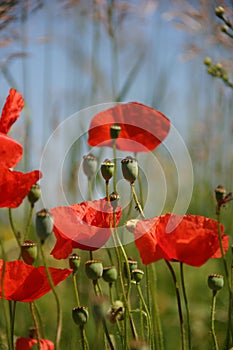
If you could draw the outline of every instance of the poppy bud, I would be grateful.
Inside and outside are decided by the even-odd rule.
[[[112,177],[114,173],[114,163],[112,162],[108,159],[106,159],[101,165],[101,173],[103,177],[106,180],[104,181],[109,181]]]
[[[204,60],[204,64],[207,66],[210,66],[212,62],[211,58],[210,57],[206,57]]]
[[[35,202],[36,202],[40,199],[41,193],[41,189],[39,185],[37,184],[33,184],[29,192],[27,198],[28,196],[28,199],[32,206],[34,206]]]
[[[21,246],[21,252],[23,260],[26,264],[31,265],[34,263],[37,257],[38,250],[37,249],[37,244],[32,241],[28,240],[26,240]]]
[[[41,243],[44,243],[44,241],[53,231],[53,227],[54,223],[53,216],[47,209],[42,209],[41,211],[37,212],[36,217],[36,233],[39,238],[41,241]]]
[[[111,283],[117,280],[118,274],[117,270],[115,266],[107,266],[109,267],[104,267],[103,270],[103,276],[102,276],[104,280],[105,281],[109,283]]]
[[[97,171],[97,166],[98,166],[96,157],[94,155],[90,154],[83,156],[83,170],[86,176],[90,179],[95,176],[95,175]]]
[[[116,211],[116,207],[117,208],[120,197],[118,193],[116,192],[112,192],[109,197],[109,199],[114,211]]]
[[[136,159],[130,156],[127,157],[121,161],[122,169],[122,173],[125,179],[126,180],[130,182],[131,184],[134,183],[138,175],[138,163]]]
[[[124,319],[124,314],[125,310],[123,302],[119,300],[116,300],[111,306],[107,313],[107,316],[109,320],[111,323],[115,323],[116,321],[120,321]]]
[[[80,264],[81,257],[75,253],[71,254],[70,253],[69,260],[69,265],[72,270],[73,270],[73,274],[77,273],[79,268]]]
[[[88,308],[85,306],[81,306],[79,307],[74,307],[72,310],[72,317],[75,323],[80,326],[84,326],[87,322],[89,317]]]
[[[218,185],[215,190],[215,197],[218,204],[221,204],[223,200],[226,195],[226,190],[222,185]]]
[[[121,130],[121,126],[117,124],[113,124],[115,125],[111,125],[110,129],[110,133],[111,139],[117,139],[119,136]]]
[[[215,12],[216,16],[219,16],[217,17],[222,18],[224,14],[225,11],[223,7],[221,6],[219,6],[215,8]]]
[[[85,266],[85,270],[88,277],[89,278],[93,280],[97,280],[98,278],[102,277],[103,271],[103,266],[101,261],[99,260],[88,260],[90,261],[86,261]]]
[[[208,277],[208,284],[209,288],[213,290],[213,291],[217,291],[223,288],[224,284],[224,279],[223,275],[215,274],[210,274]]]
[[[135,284],[139,284],[141,281],[143,277],[144,273],[143,271],[139,269],[136,269],[132,271],[132,276],[133,280],[137,283]]]

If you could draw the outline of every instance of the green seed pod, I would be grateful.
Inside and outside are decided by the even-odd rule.
[[[103,271],[103,266],[101,261],[99,260],[88,260],[90,261],[86,261],[85,266],[85,270],[88,277],[89,278],[92,280],[96,280],[101,277],[102,277]]]
[[[134,281],[138,284],[140,283],[144,275],[144,272],[143,271],[139,269],[136,269],[132,271],[132,277]]]
[[[37,184],[33,184],[29,192],[27,197],[32,206],[34,206],[35,203],[40,199],[41,193],[41,189],[39,185]]]
[[[84,326],[87,322],[89,318],[88,308],[85,306],[80,306],[78,307],[74,307],[72,310],[72,317],[75,323],[80,326]]]
[[[223,288],[224,284],[224,277],[223,275],[215,274],[210,274],[208,277],[208,284],[209,288],[213,290],[213,291],[217,291]]]
[[[110,129],[110,133],[111,139],[117,139],[119,136],[121,129],[120,125],[116,124],[115,124],[111,126]]]
[[[98,163],[96,157],[94,155],[90,154],[83,156],[83,170],[86,176],[90,179],[94,177],[96,175]]]
[[[38,245],[34,242],[29,240],[27,240],[21,244],[21,253],[23,260],[26,264],[31,265],[34,263],[37,258],[38,251],[37,246]]]
[[[41,211],[37,212],[36,217],[36,221],[35,223],[36,233],[42,244],[46,238],[50,235],[52,234],[53,230],[54,221],[53,216],[47,209],[42,209]]]
[[[115,282],[116,281],[118,277],[118,273],[116,267],[114,266],[107,266],[109,267],[104,267],[103,270],[103,276],[102,276],[104,280],[105,281],[109,283]]]
[[[122,173],[124,178],[132,184],[133,183],[134,183],[138,175],[138,163],[136,159],[130,156],[127,157],[121,161],[122,169]]]
[[[69,265],[72,270],[73,270],[73,274],[77,273],[79,268],[80,264],[81,257],[75,253],[69,255]]]
[[[112,177],[114,173],[114,163],[112,162],[108,159],[106,159],[101,165],[101,173],[103,177],[106,180],[104,181],[109,181]]]

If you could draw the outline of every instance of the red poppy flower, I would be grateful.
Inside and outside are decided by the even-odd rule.
[[[35,300],[39,298],[50,291],[51,289],[49,282],[46,275],[46,271],[44,266],[35,267],[30,265],[25,264],[22,260],[16,260],[14,261],[10,261],[5,263],[4,283],[4,295],[5,299],[10,300],[25,302],[30,302]],[[71,269],[62,269],[54,268],[50,267],[49,269],[54,285],[58,284],[70,275],[72,271]],[[0,259],[0,282],[2,277],[2,271],[4,262]],[[0,297],[2,297],[2,281],[0,284]]]
[[[41,175],[40,171],[35,171],[25,174],[24,173],[11,170],[9,168],[15,167],[22,158],[23,150],[22,146],[17,142],[8,136],[7,134],[13,123],[17,120],[24,105],[23,96],[14,89],[11,89],[9,95],[3,108],[0,120],[0,208],[3,207],[14,208],[19,206],[29,191],[32,185],[36,183],[40,179]]]
[[[160,112],[148,106],[134,102],[124,104],[120,104],[114,107],[99,113],[92,119],[89,131],[89,137],[88,142],[90,146],[112,146],[112,140],[110,136],[110,127],[115,124],[119,125],[121,129],[119,136],[116,140],[116,147],[121,150],[133,152],[147,152],[156,148],[164,140],[168,133],[170,128],[170,120]]]
[[[38,340],[33,338],[19,337],[16,342],[15,350],[27,350],[34,349],[37,347],[35,346],[38,342],[36,341]],[[43,350],[54,350],[54,346],[53,342],[47,339],[40,339],[40,349]]]
[[[194,266],[202,266],[209,258],[217,258],[221,257],[218,235],[218,224],[215,220],[201,216],[191,215],[186,215],[182,217],[171,214],[167,214],[147,220],[141,220],[137,222],[134,231],[136,245],[140,253],[143,264],[149,264],[158,260],[163,259],[182,262]],[[221,230],[224,252],[226,252],[228,248],[228,236],[223,234],[224,228],[221,224]]]
[[[79,204],[74,204],[67,207],[57,207],[50,210],[54,219],[54,231],[57,241],[51,253],[56,259],[63,259],[68,257],[72,252],[72,248],[78,248],[84,250],[89,250],[89,251],[98,249],[106,243],[111,234],[110,227],[113,226],[113,213],[111,204],[104,199],[83,202]],[[116,213],[117,219],[117,225],[121,215],[121,208],[117,207]]]

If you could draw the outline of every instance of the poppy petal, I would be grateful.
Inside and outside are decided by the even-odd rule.
[[[37,339],[33,338],[19,337],[16,341],[15,350],[26,350],[35,349],[36,344],[38,343]],[[53,342],[47,339],[40,339],[40,349],[43,350],[54,350],[54,346]]]
[[[30,302],[39,298],[50,291],[51,289],[46,273],[46,270],[44,266],[35,267],[30,265],[25,264],[22,260],[16,260],[5,263],[4,286],[4,295],[5,299],[10,300],[25,302]],[[62,281],[70,275],[72,271],[71,269],[62,269],[54,268],[50,267],[49,269],[54,285],[56,285]],[[3,265],[3,260],[0,260],[0,277],[1,277]],[[0,285],[0,297],[2,297],[2,282]]]
[[[33,184],[34,184],[40,179],[42,175],[40,171],[36,170],[25,174],[21,172],[11,170],[0,166],[0,208],[6,207],[11,208],[15,208],[19,206],[30,190]]]
[[[23,150],[22,146],[16,141],[15,140],[0,132],[0,166],[4,166],[8,168],[15,167],[21,159],[22,158]]]
[[[0,132],[7,134],[10,129],[12,125],[18,118],[22,109],[23,109],[24,105],[24,101],[22,95],[14,89],[10,89],[10,91],[3,108],[2,113],[0,120]]]
[[[152,150],[158,146],[168,134],[170,127],[170,122],[168,118],[160,112],[148,106],[135,102],[131,102],[126,104],[120,104],[114,107],[99,113],[92,119],[88,133],[89,133],[88,142],[90,146],[107,146],[112,147],[112,140],[110,136],[110,127],[115,124],[118,124],[121,128],[119,136],[116,140],[116,147],[121,150],[133,152],[147,152]]]
[[[163,258],[172,261],[177,261],[198,267],[204,264],[208,259],[216,257],[221,257],[218,234],[218,224],[215,220],[201,216],[193,215],[186,215],[182,217],[175,215],[167,214],[159,217],[146,220],[142,220],[137,222],[134,232],[136,245],[140,253],[143,263],[147,264]],[[224,252],[226,253],[228,246],[228,236],[223,235],[224,228],[221,224],[221,230]],[[169,224],[169,232],[167,229]],[[174,230],[170,230],[172,226]]]
[[[74,204],[67,207],[57,207],[50,210],[54,218],[54,231],[57,241],[51,253],[56,259],[62,259],[67,258],[72,251],[73,248],[78,248],[84,250],[96,250],[103,246],[109,238],[111,233],[110,228],[113,222],[112,206],[104,199],[99,199],[101,200],[83,202],[79,204]],[[116,211],[117,217],[117,225],[121,215],[121,209],[119,206]]]

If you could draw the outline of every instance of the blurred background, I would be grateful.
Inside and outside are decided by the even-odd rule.
[[[233,147],[232,143],[233,127],[233,110],[232,89],[224,84],[222,80],[209,75],[203,61],[208,55],[215,63],[220,62],[228,72],[231,79],[233,40],[221,31],[222,22],[215,14],[215,6],[224,6],[227,17],[233,18],[233,1],[183,0],[140,0],[131,1],[109,0],[90,0],[12,1],[0,1],[0,100],[3,105],[11,87],[15,87],[24,95],[25,107],[21,117],[12,129],[11,135],[24,145],[24,157],[18,167],[25,172],[39,168],[44,148],[49,139],[59,125],[73,115],[86,108],[104,103],[136,101],[149,105],[159,110],[168,117],[184,142],[190,155],[194,173],[194,180],[191,200],[187,212],[215,217],[214,188],[221,183],[230,192],[233,187]],[[86,142],[89,117],[81,119],[77,129],[83,131],[83,138],[73,143],[64,161],[64,189],[69,203],[87,199],[80,191],[77,184],[83,156],[90,151]],[[163,211],[172,211],[178,190],[176,165],[162,144],[155,152],[156,156],[164,171],[167,191]],[[53,199],[52,203],[58,203],[60,194],[59,180],[51,165],[51,179],[45,178],[41,181],[42,191],[47,191]],[[228,205],[223,214],[223,219],[227,232],[231,232],[233,223],[231,219],[232,205]],[[69,138],[69,135],[58,135],[57,144],[51,157],[51,162],[59,159],[60,138]],[[196,319],[199,338],[204,340],[206,328],[203,328],[202,319]],[[104,159],[104,150],[96,150],[95,154],[101,163]],[[1,210],[0,215],[3,224],[9,224],[5,214],[5,210]],[[163,305],[171,306],[168,296],[160,294],[165,300]],[[142,157],[141,164],[142,168],[148,166],[147,159]],[[160,190],[155,180],[155,193],[159,194]],[[155,209],[150,207],[147,214],[152,216]],[[160,285],[166,289],[166,282],[162,280]],[[145,175],[144,182],[145,187],[148,180]],[[166,318],[171,322],[169,313]],[[193,284],[190,279],[190,291]],[[200,349],[200,343],[196,348]]]

